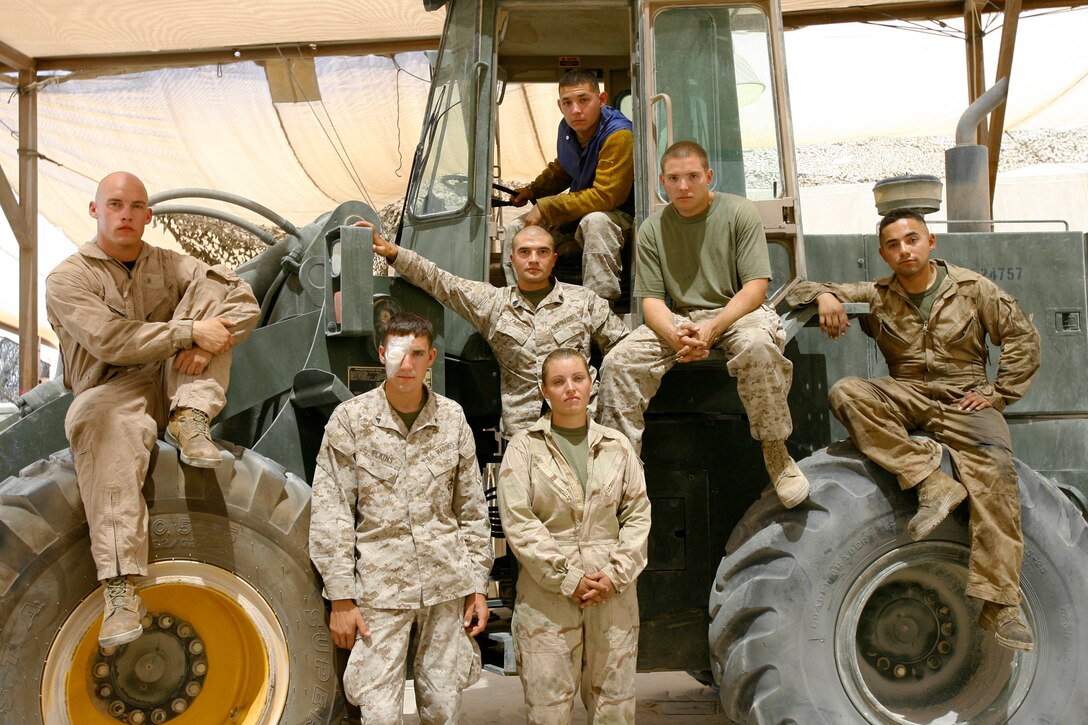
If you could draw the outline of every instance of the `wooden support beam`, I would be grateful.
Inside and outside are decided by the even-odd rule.
[[[1010,78],[1016,37],[1021,6],[1021,0],[1007,0],[1005,10],[995,82],[1005,78]],[[1005,101],[991,112],[988,144],[990,204],[992,210],[1004,128],[1004,123],[1007,106],[1007,96]]]
[[[37,71],[64,71],[84,73],[130,71],[143,68],[185,67],[290,58],[309,58],[333,56],[391,55],[397,53],[430,50],[438,48],[440,38],[436,36],[413,39],[365,42],[301,43],[278,46],[255,46],[235,48],[110,55],[37,58]]]
[[[21,72],[25,70],[34,71],[34,60],[12,47],[0,41],[0,64]]]
[[[984,35],[982,28],[981,14],[986,5],[985,0],[964,0],[964,21],[966,60],[968,87],[968,106],[977,99],[986,91],[983,41]],[[987,124],[984,119],[979,125],[977,131],[977,143],[984,146],[988,139]]]
[[[38,383],[40,372],[40,357],[38,327],[38,250],[37,229],[38,203],[37,91],[33,88],[36,74],[28,69],[19,72],[19,201],[24,223],[23,235],[19,239],[19,266],[20,390],[27,391]]]
[[[5,174],[0,169],[0,204],[7,221],[21,247],[28,233],[22,209]]]

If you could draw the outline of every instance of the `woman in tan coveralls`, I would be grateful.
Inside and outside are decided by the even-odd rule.
[[[504,457],[498,484],[498,502],[506,538],[521,566],[513,622],[517,658],[530,724],[569,723],[578,687],[592,723],[632,723],[635,715],[634,682],[639,626],[635,580],[646,564],[650,509],[641,462],[624,435],[594,422],[586,415],[592,384],[586,360],[575,350],[559,349],[550,354],[543,363],[541,388],[551,410],[532,426],[513,437]]]

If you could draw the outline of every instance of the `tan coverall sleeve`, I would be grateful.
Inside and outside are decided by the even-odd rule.
[[[554,166],[558,167],[558,161],[554,161],[532,185],[537,203],[544,220],[549,226],[557,226],[580,219],[592,211],[607,211],[620,207],[630,194],[634,182],[633,149],[633,133],[627,130],[613,132],[603,143],[600,150],[593,185],[580,191],[563,194],[551,190],[551,195],[544,194],[547,187],[543,183],[539,189],[537,184]],[[563,172],[567,180],[565,188],[569,187],[571,178]]]
[[[617,543],[611,554],[609,563],[602,569],[614,585],[618,593],[623,591],[634,582],[647,564],[648,550],[648,537],[651,525],[650,502],[646,491],[644,471],[641,461],[628,446],[628,455],[624,473],[623,492],[618,514],[620,528]]]
[[[165,322],[148,322],[128,319],[108,306],[105,301],[91,291],[78,273],[65,271],[51,273],[47,279],[46,303],[51,319],[63,321],[64,328],[84,350],[96,359],[116,366],[137,365],[168,359],[179,350],[192,347],[192,320],[172,320]]]
[[[260,307],[249,284],[244,281],[231,269],[225,265],[219,264],[206,269],[205,273],[208,279],[215,281],[224,287],[226,291],[225,297],[214,312],[213,316],[227,320],[233,324],[231,331],[236,343],[245,339],[260,322]]]
[[[494,315],[494,308],[497,300],[496,289],[488,283],[464,279],[442,269],[432,262],[414,251],[401,248],[398,252],[393,266],[400,275],[429,294],[481,330],[486,329]]]
[[[870,302],[875,288],[872,282],[864,282],[843,284],[825,283],[802,281],[793,287],[785,298],[786,303],[792,308],[802,307],[814,303],[817,297],[825,292],[833,294],[841,302]]]
[[[329,421],[317,458],[312,490],[309,538],[310,558],[323,580],[323,594],[327,600],[355,599],[355,559],[356,527],[355,516],[358,498],[358,488],[355,475],[354,442],[350,427],[344,425],[338,410]]]
[[[505,535],[520,564],[542,588],[569,598],[575,591],[584,574],[583,570],[571,565],[551,533],[532,510],[530,499],[528,439],[525,431],[516,434],[507,449],[501,465],[497,489],[499,510]]]
[[[493,559],[490,540],[490,528],[481,475],[475,453],[475,442],[471,429],[462,417],[460,436],[459,462],[452,503],[454,514],[460,529],[460,535],[468,553],[470,569],[475,593],[486,595],[489,575]]]
[[[984,285],[979,300],[980,318],[992,342],[1000,347],[997,375],[993,383],[976,390],[999,411],[1023,397],[1040,365],[1041,354],[1039,333],[1016,299],[996,286]]]

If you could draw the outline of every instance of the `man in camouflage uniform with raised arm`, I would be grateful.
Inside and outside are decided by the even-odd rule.
[[[765,301],[771,272],[765,235],[757,208],[745,198],[710,190],[714,175],[704,149],[690,140],[672,144],[662,156],[660,178],[671,202],[640,225],[637,240],[638,268],[634,296],[642,298],[645,323],[618,345],[603,359],[598,421],[625,433],[639,451],[644,427],[644,412],[666,373],[674,364],[706,359],[712,346],[726,350],[729,374],[737,379],[737,390],[749,419],[752,436],[760,441],[768,475],[784,507],[795,507],[808,496],[809,484],[784,445],[793,428],[787,398],[792,380],[792,364],[783,354],[785,335],[779,316]]]
[[[431,324],[414,313],[399,312],[385,324],[379,353],[388,377],[383,385],[338,406],[327,424],[314,475],[309,545],[312,560],[324,582],[324,596],[331,601],[330,629],[335,645],[351,651],[344,675],[345,695],[360,708],[363,723],[382,725],[400,722],[409,642],[413,627],[418,635],[414,661],[416,703],[422,724],[431,725],[458,723],[462,689],[479,677],[479,652],[472,637],[484,630],[489,615],[485,595],[492,560],[487,513],[473,435],[458,404],[426,388],[423,378],[436,357]]]
[[[515,219],[507,226],[503,244],[503,266],[507,284],[513,288],[522,280],[516,266],[510,263],[513,240],[521,229],[530,226],[545,226],[565,252],[572,243],[582,248],[582,284],[607,301],[620,297],[621,250],[632,229],[634,211],[634,164],[632,123],[620,111],[607,105],[608,93],[600,91],[598,80],[591,71],[573,69],[560,78],[558,106],[564,117],[558,129],[556,158],[527,186],[518,190],[511,202],[519,208],[532,200],[536,206],[523,216]]]
[[[88,208],[97,225],[96,237],[52,270],[46,281],[46,307],[49,320],[59,339],[64,366],[64,381],[75,397],[65,417],[65,432],[70,444],[91,539],[91,550],[106,602],[98,643],[104,647],[119,646],[141,637],[145,606],[136,591],[136,577],[148,575],[148,509],[141,492],[158,432],[165,427],[167,439],[177,446],[182,463],[199,467],[217,467],[223,459],[209,435],[209,423],[225,406],[233,345],[245,338],[258,322],[259,308],[249,286],[223,265],[210,266],[189,256],[145,243],[142,234],[153,215],[143,181],[128,172],[113,172],[102,179]]]
[[[606,353],[627,334],[626,328],[604,300],[586,288],[557,281],[551,274],[557,258],[552,236],[541,227],[531,226],[523,229],[515,236],[512,261],[518,271],[518,286],[498,288],[488,283],[464,279],[445,271],[417,253],[397,246],[374,232],[374,252],[388,260],[402,277],[422,289],[474,325],[490,346],[499,364],[502,405],[502,434],[507,439],[538,421],[544,400],[538,384],[542,361],[553,350],[562,347],[575,349],[589,359],[593,342]],[[370,227],[369,222],[358,222],[356,226]],[[596,370],[591,367],[591,374],[596,380]]]
[[[1018,480],[1012,458],[1010,434],[1001,411],[1024,395],[1040,363],[1039,335],[1017,300],[977,273],[928,256],[937,245],[922,216],[906,209],[885,216],[880,223],[879,253],[895,274],[879,281],[838,285],[803,282],[786,297],[791,306],[818,303],[821,328],[834,340],[850,326],[841,302],[868,302],[871,311],[860,320],[863,331],[874,338],[889,367],[890,376],[868,380],[847,376],[833,385],[828,403],[857,446],[869,458],[896,476],[902,489],[918,487],[919,511],[908,524],[908,533],[915,541],[927,537],[964,498],[970,498],[970,556],[966,595],[983,601],[979,625],[994,633],[998,643],[1015,650],[1031,651],[1034,637],[1019,617],[1019,576],[1023,555]],[[1002,348],[995,381],[986,378],[987,337]],[[941,470],[942,444],[948,447],[959,482]],[[922,430],[933,438],[910,437],[912,430]]]

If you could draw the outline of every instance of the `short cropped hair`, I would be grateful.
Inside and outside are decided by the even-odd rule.
[[[554,238],[548,230],[538,225],[529,225],[523,227],[514,234],[510,244],[513,251],[514,246],[519,238],[523,236],[530,236],[546,238],[550,245],[551,250],[554,252],[556,248]]]
[[[703,147],[695,141],[687,140],[683,140],[674,143],[666,149],[661,159],[661,171],[664,172],[664,166],[666,161],[674,158],[686,158],[694,156],[700,159],[702,165],[705,171],[709,169],[709,159],[707,153]]]
[[[568,71],[559,79],[558,87],[561,92],[565,88],[585,85],[590,86],[599,92],[599,83],[596,75],[593,71],[577,68]]]
[[[894,210],[883,217],[879,223],[878,230],[878,235],[883,232],[884,228],[894,223],[903,219],[910,219],[919,222],[928,233],[929,230],[923,215],[913,209],[907,208],[902,208]]]
[[[428,346],[433,346],[434,332],[432,323],[425,318],[415,313],[404,311],[398,311],[389,317],[383,324],[381,328],[381,339],[383,346],[390,337],[401,337],[405,336],[426,337],[428,341]]]
[[[583,354],[576,350],[569,348],[558,348],[547,355],[542,364],[541,379],[543,382],[546,378],[547,370],[550,364],[554,362],[558,362],[567,359],[577,359],[581,361],[587,374],[589,373],[588,362]]]

